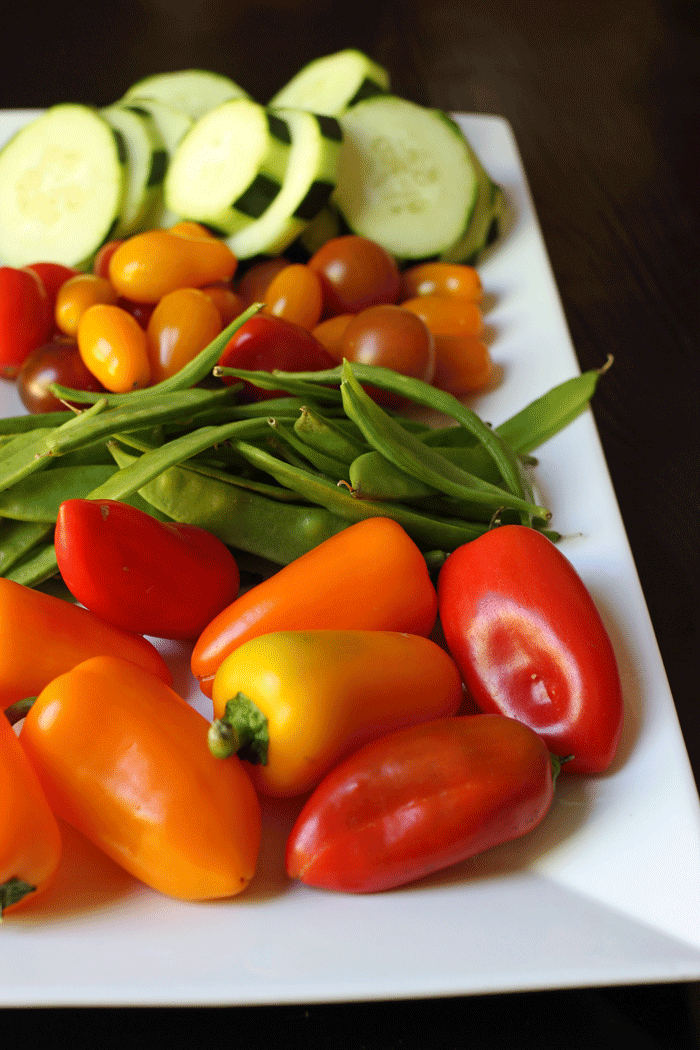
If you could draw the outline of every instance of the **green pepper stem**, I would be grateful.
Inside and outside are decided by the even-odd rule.
[[[260,710],[245,694],[239,692],[227,702],[224,715],[219,719],[214,720],[208,732],[208,745],[211,752],[216,758],[226,758],[234,754],[253,764],[267,765],[269,743],[268,720]]]
[[[36,699],[36,696],[30,696],[17,701],[5,709],[4,713],[11,725],[13,725],[22,720],[26,715]]]

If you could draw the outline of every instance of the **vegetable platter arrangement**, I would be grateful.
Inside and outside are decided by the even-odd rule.
[[[628,554],[587,407],[603,371],[578,375],[566,332],[512,141],[503,125],[424,112],[390,94],[385,72],[357,52],[342,52],[306,69],[264,108],[225,78],[192,71],[144,80],[92,124],[135,127],[127,112],[148,114],[159,147],[173,112],[182,117],[164,160],[144,164],[155,190],[138,194],[134,146],[104,168],[123,189],[80,211],[96,221],[38,251],[21,222],[4,222],[0,253],[16,289],[2,334],[25,332],[23,348],[2,344],[7,404],[25,406],[0,422],[0,539],[3,653],[1,906],[3,937],[33,935],[45,1002],[274,1002],[544,986],[562,981],[560,954],[533,976],[531,949],[538,874],[579,848],[578,878],[615,896],[598,846],[629,842],[602,802],[584,814],[581,800],[604,798],[634,765],[622,713],[631,700],[629,667],[620,662],[620,624],[584,580],[596,578],[587,551],[620,568]],[[415,189],[435,159],[436,191],[397,209],[390,178],[368,199],[345,149],[374,139],[378,126],[391,128],[379,154],[419,140],[420,166],[400,168]],[[71,929],[56,931],[51,917],[66,897],[77,902],[83,971],[48,979],[43,963]],[[468,200],[429,243],[445,175],[443,127],[459,145]],[[116,894],[135,965],[126,976],[104,959]],[[498,331],[518,281],[533,293],[515,331]],[[317,210],[293,218],[292,193],[321,180]],[[518,931],[493,953],[486,945],[504,907]],[[26,183],[21,131],[0,159]],[[174,953],[172,965],[143,981],[148,951]],[[53,120],[68,135],[67,111],[25,125],[40,141]],[[505,230],[502,183],[514,197],[521,225]],[[368,966],[363,944],[370,927],[384,945]],[[567,902],[567,919],[588,930],[592,915]],[[222,173],[234,140],[249,161]],[[37,994],[18,977],[7,993],[28,1002]],[[589,960],[584,946],[573,950],[572,983]],[[503,976],[504,959],[522,954],[520,975]],[[290,142],[275,136],[273,114],[288,123]],[[544,319],[529,316],[534,301],[547,304]],[[595,508],[613,525],[601,534]]]

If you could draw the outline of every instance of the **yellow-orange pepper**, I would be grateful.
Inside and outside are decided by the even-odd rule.
[[[145,638],[108,624],[86,609],[67,601],[0,577],[0,707],[4,709],[19,700],[36,695],[53,679],[90,657],[101,655],[118,656],[138,664],[170,685],[173,676],[158,650]]]
[[[96,656],[51,682],[39,695],[24,720],[20,739],[38,775],[54,813],[78,830],[126,870],[151,887],[178,900],[201,900],[229,897],[243,891],[254,875],[260,842],[260,804],[241,761],[219,762],[207,747],[208,720],[159,679],[126,660]]]
[[[60,861],[62,846],[60,829],[48,803],[38,778],[8,719],[0,711],[0,918],[37,898],[52,883]]]
[[[212,751],[223,758],[237,750],[248,762],[254,784],[263,795],[290,796],[305,792],[315,786],[341,755],[369,740],[403,726],[457,713],[462,695],[461,676],[454,662],[440,646],[423,636],[387,631],[342,631],[322,630],[274,632],[250,639],[229,655],[217,671],[213,685],[214,723],[209,735]]]

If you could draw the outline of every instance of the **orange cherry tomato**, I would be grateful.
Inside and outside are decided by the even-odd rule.
[[[402,278],[394,259],[384,248],[369,239],[354,235],[344,235],[327,241],[309,260],[308,266],[320,275],[324,296],[324,312],[326,316],[341,313],[357,313],[372,305],[397,303]]]
[[[467,265],[436,261],[414,265],[402,273],[401,299],[409,299],[420,296],[436,295],[459,298],[465,298],[474,302],[480,302],[483,297],[483,287],[478,273],[475,268]]]
[[[296,323],[309,330],[317,324],[320,318],[323,304],[323,293],[320,276],[306,265],[299,263],[286,266],[272,279],[265,293],[266,310],[274,315]]]
[[[99,380],[107,391],[122,393],[147,386],[150,379],[150,369],[147,336],[134,317],[121,307],[110,304],[96,304],[85,311],[78,326],[77,339],[80,355],[87,367]]]
[[[348,313],[335,315],[321,322],[312,329],[312,333],[333,357],[341,362],[343,357],[342,342],[347,327],[356,315]]]
[[[456,395],[471,393],[483,388],[490,380],[493,370],[493,364],[489,350],[479,337],[470,333],[459,335],[435,335],[435,355],[436,361],[433,385],[441,389]]]
[[[203,286],[201,290],[211,299],[218,310],[220,315],[222,328],[225,327],[245,310],[247,305],[244,299],[234,291],[230,284],[226,282],[220,282]]]
[[[89,273],[82,273],[68,279],[62,284],[57,293],[54,313],[56,326],[66,335],[75,337],[81,317],[88,308],[96,304],[115,304],[118,296],[108,279]]]
[[[264,302],[268,286],[274,277],[290,264],[286,258],[280,257],[275,257],[252,265],[247,269],[238,282],[238,292],[245,302],[246,307],[255,302]]]
[[[203,291],[195,288],[181,288],[164,295],[155,308],[148,324],[147,332],[148,350],[152,383],[156,383],[175,374],[217,336],[222,329],[221,316],[211,297]]]
[[[237,258],[222,240],[210,235],[175,233],[166,229],[155,229],[134,235],[118,247],[109,262],[110,279],[118,294],[137,302],[156,303],[167,293],[183,287],[199,287],[219,281],[229,281],[237,268]]]
[[[423,296],[418,296],[401,303],[401,308],[420,317],[433,334],[455,335],[469,333],[475,335],[482,335],[484,328],[483,314],[478,304],[465,298],[453,298],[432,294]]]
[[[123,239],[116,239],[107,242],[99,249],[94,258],[93,263],[93,273],[108,280],[109,278],[109,263],[112,256],[118,247],[123,243]]]
[[[435,369],[434,339],[429,329],[419,317],[395,305],[379,305],[365,309],[354,317],[345,330],[341,344],[343,357],[352,362],[375,365],[392,369],[402,374],[428,382],[432,381]]]

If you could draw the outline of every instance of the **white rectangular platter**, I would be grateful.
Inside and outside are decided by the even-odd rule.
[[[593,594],[613,640],[624,684],[626,723],[619,755],[610,774],[594,779],[559,778],[555,802],[544,823],[533,834],[410,887],[374,896],[333,895],[288,882],[283,869],[284,842],[294,814],[294,805],[281,803],[267,811],[259,872],[248,892],[231,901],[197,905],[176,902],[140,886],[67,828],[63,869],[41,908],[7,917],[0,930],[0,1005],[247,1005],[392,999],[700,979],[700,806],[674,707],[592,417],[589,411],[540,450],[539,482],[556,527],[566,536],[560,545]],[[490,304],[487,317],[499,383],[472,404],[495,425],[561,380],[576,374],[578,367],[512,131],[503,119],[465,114],[458,120],[493,178],[504,187],[512,206],[513,222],[479,269]],[[162,647],[173,668],[176,688],[209,713],[190,676],[187,648]],[[5,139],[32,113],[0,112],[0,141]],[[6,416],[22,411],[13,386],[0,385],[0,412]]]

